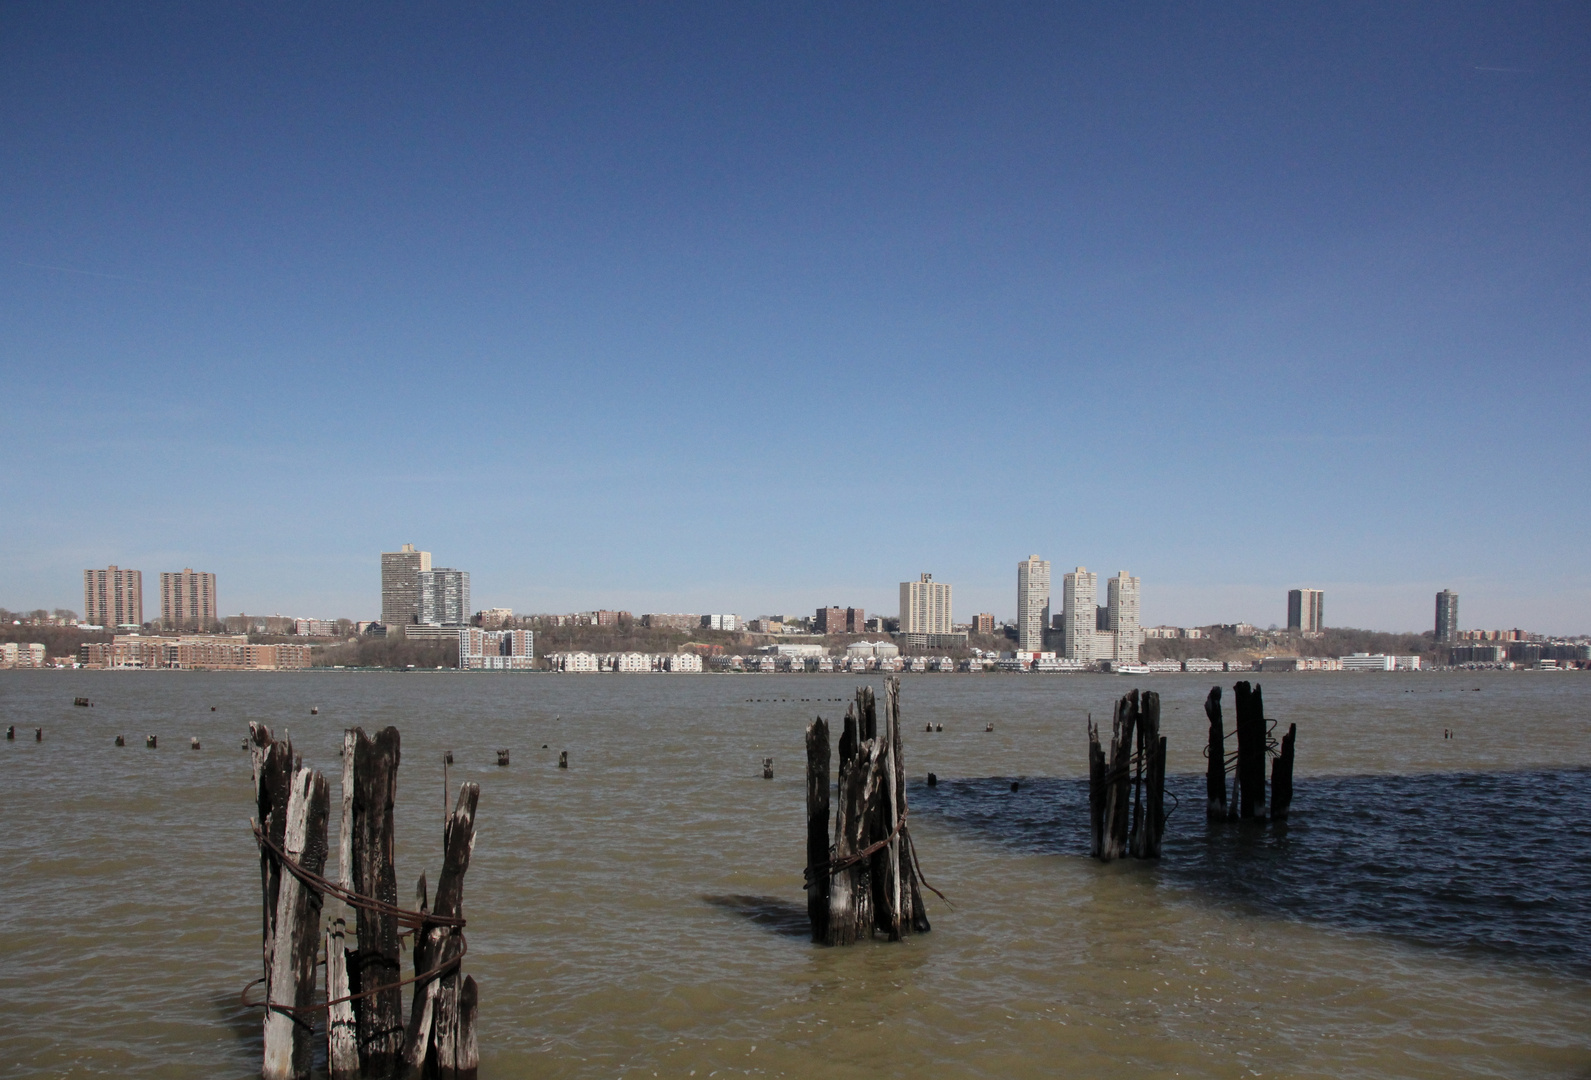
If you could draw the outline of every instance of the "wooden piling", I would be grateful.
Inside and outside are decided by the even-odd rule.
[[[830,849],[829,832],[830,808],[830,745],[828,724],[818,716],[806,732],[807,764],[806,805],[807,809],[806,880],[807,903],[812,940],[820,943],[826,941],[830,899],[830,875],[827,869]]]
[[[1087,721],[1087,731],[1089,742],[1091,856],[1104,859],[1104,830],[1108,767],[1106,755],[1100,743],[1099,730],[1089,714]]]
[[[157,735],[151,734],[146,735],[146,748],[153,749],[157,749],[158,745]]]
[[[118,747],[125,747],[125,737],[122,735],[115,736],[114,745]]]
[[[400,739],[397,729],[389,726],[371,738],[355,728],[351,850],[355,892],[396,907],[397,891],[393,841],[393,809],[397,768],[400,760]],[[401,1062],[404,1032],[401,1008],[401,975],[397,922],[393,915],[361,906],[357,911],[358,961],[355,970],[360,988],[390,987],[354,1003],[361,1071],[365,1077],[389,1077],[395,1075]]]
[[[773,779],[773,763],[774,759],[770,757],[766,757],[762,759],[762,779]]]
[[[197,751],[201,749],[201,741],[196,737],[192,737],[190,741],[191,749]]]
[[[327,1019],[328,1069],[333,1080],[351,1080],[358,1076],[360,1066],[358,1050],[357,1024],[353,1001],[338,1001],[351,993],[350,960],[357,964],[357,955],[348,950],[346,939],[347,917],[346,906],[339,901],[334,904],[340,913],[328,924],[326,943],[326,980],[327,1002],[338,1002],[329,1006]],[[354,779],[357,733],[346,729],[340,754],[342,766],[340,797],[338,856],[338,884],[351,891],[354,886],[352,858]]]
[[[36,742],[42,742],[42,728],[36,728],[35,730]]]
[[[1134,690],[1120,699],[1115,706],[1111,741],[1104,784],[1104,802],[1100,858],[1107,862],[1122,857],[1126,851],[1131,822],[1132,772],[1132,748],[1138,716],[1138,692]]]
[[[267,986],[262,1077],[266,1080],[296,1080],[309,1077],[313,1050],[311,1025],[302,1016],[312,1006],[320,941],[321,893],[289,873],[281,877],[275,922],[276,932]],[[287,805],[283,851],[312,874],[319,874],[325,866],[327,851],[328,790],[321,773],[298,766],[292,774]]]
[[[1256,684],[1251,688],[1247,681],[1239,681],[1234,688],[1237,739],[1238,743],[1237,779],[1238,796],[1237,811],[1239,818],[1246,819],[1264,816],[1265,800],[1266,725],[1263,713],[1263,702],[1260,687]]]
[[[1225,778],[1225,764],[1224,729],[1221,703],[1222,687],[1216,686],[1211,689],[1204,706],[1209,722],[1209,732],[1207,746],[1207,817],[1223,819],[1227,817],[1227,804]]]
[[[15,741],[15,725],[8,725],[6,735],[7,741]]]
[[[497,752],[497,765],[500,767],[507,767],[510,763],[510,751],[507,749],[499,749]]]
[[[558,768],[563,769],[568,769],[568,753],[566,750],[560,752],[558,763]]]
[[[452,1078],[459,1075],[461,1031],[464,1014],[460,1007],[462,975],[457,966],[466,948],[461,927],[428,923],[414,938],[415,976],[423,976],[440,967],[452,966],[435,976],[417,981],[406,1040],[405,1060],[410,1069],[425,1068],[428,1075]],[[474,823],[480,785],[465,782],[460,788],[457,803],[444,829],[444,864],[438,880],[433,914],[444,919],[459,919],[462,914],[463,883],[475,841]]]
[[[1272,762],[1270,805],[1270,816],[1273,821],[1284,821],[1287,817],[1293,790],[1292,780],[1297,724],[1293,722],[1281,742],[1280,753]]]
[[[1140,695],[1139,714],[1140,749],[1143,756],[1143,812],[1136,823],[1137,831],[1134,837],[1133,852],[1136,857],[1150,859],[1159,858],[1165,818],[1164,801],[1165,762],[1167,741],[1160,733],[1160,700],[1157,692],[1145,691]]]

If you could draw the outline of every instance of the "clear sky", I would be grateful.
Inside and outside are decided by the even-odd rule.
[[[1146,623],[1283,622],[1288,587],[1325,587],[1328,624],[1428,629],[1438,588],[1460,592],[1462,625],[1590,632],[1591,250],[1591,6],[1428,4],[483,5],[8,3],[0,13],[0,418],[8,435],[0,485],[0,605],[81,608],[81,570],[115,563],[155,574],[188,566],[217,573],[223,610],[372,619],[379,611],[378,553],[409,541],[471,574],[475,607],[777,613],[836,603],[895,613],[898,583],[926,570],[956,586],[955,615],[1014,615],[1016,563],[1032,552],[1068,568],[1141,575]]]

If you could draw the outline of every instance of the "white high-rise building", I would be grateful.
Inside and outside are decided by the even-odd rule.
[[[1143,633],[1140,623],[1140,579],[1122,571],[1107,581],[1107,601],[1108,627],[1111,634],[1111,659],[1117,663],[1136,663],[1140,662]]]
[[[417,575],[418,609],[418,623],[423,625],[464,626],[469,623],[471,610],[469,573],[451,568],[421,570]]]
[[[900,584],[900,633],[951,634],[952,615],[951,585],[932,581],[932,574],[921,573],[918,582],[904,582]]]
[[[1097,574],[1088,571],[1082,566],[1063,576],[1062,647],[1063,656],[1067,659],[1089,661],[1098,660],[1096,640],[1097,604]]]
[[[1024,652],[1044,650],[1044,634],[1050,620],[1050,562],[1041,559],[1035,554],[1017,565],[1017,615],[1018,649]]]

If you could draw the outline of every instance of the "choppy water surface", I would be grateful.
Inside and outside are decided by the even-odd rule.
[[[439,868],[443,797],[441,751],[455,751],[451,779],[481,782],[480,834],[466,887],[470,970],[480,982],[485,1077],[722,1076],[1591,1076],[1591,678],[1574,674],[1277,675],[1264,682],[1268,715],[1300,724],[1295,816],[1285,829],[1206,825],[1202,814],[1203,676],[1139,679],[1162,694],[1177,809],[1160,865],[1094,863],[1086,857],[1084,716],[1103,716],[1128,683],[1111,677],[907,676],[903,706],[915,834],[928,877],[956,902],[953,911],[930,898],[935,932],[907,942],[826,951],[805,941],[802,864],[804,725],[816,711],[834,717],[857,680],[846,676],[533,676],[0,672],[0,722],[21,729],[0,751],[0,1053],[4,1075],[248,1076],[258,1071],[258,1014],[239,1010],[236,993],[258,970],[258,891],[244,727],[265,720],[336,781],[341,729],[396,724],[404,734],[398,815],[400,882]],[[759,778],[764,755],[775,757],[776,780]],[[511,767],[495,768],[496,748],[512,749]]]

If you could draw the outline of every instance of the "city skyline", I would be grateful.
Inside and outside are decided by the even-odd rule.
[[[912,566],[956,583],[958,608],[1013,617],[1009,565],[1038,550],[1066,565],[1129,566],[1146,581],[1145,623],[1284,622],[1274,597],[1301,580],[1332,593],[1332,624],[1424,630],[1436,590],[1462,593],[1466,624],[1591,631],[1590,506],[1565,492],[1564,471],[1591,451],[1590,194],[1584,160],[1591,96],[1584,9],[1412,4],[1377,10],[1314,4],[1222,10],[1112,6],[484,9],[439,19],[419,9],[184,8],[15,7],[1,36],[1,244],[0,421],[17,437],[0,484],[0,601],[13,608],[71,606],[83,566],[200,567],[219,578],[223,609],[374,616],[367,553],[412,535],[470,572],[475,596],[521,609],[806,610],[838,600],[886,612]],[[458,456],[418,453],[435,430],[459,432]],[[864,515],[884,542],[834,546]],[[1042,435],[1052,468],[1006,458]],[[154,460],[163,471],[106,468],[109,462]]]

